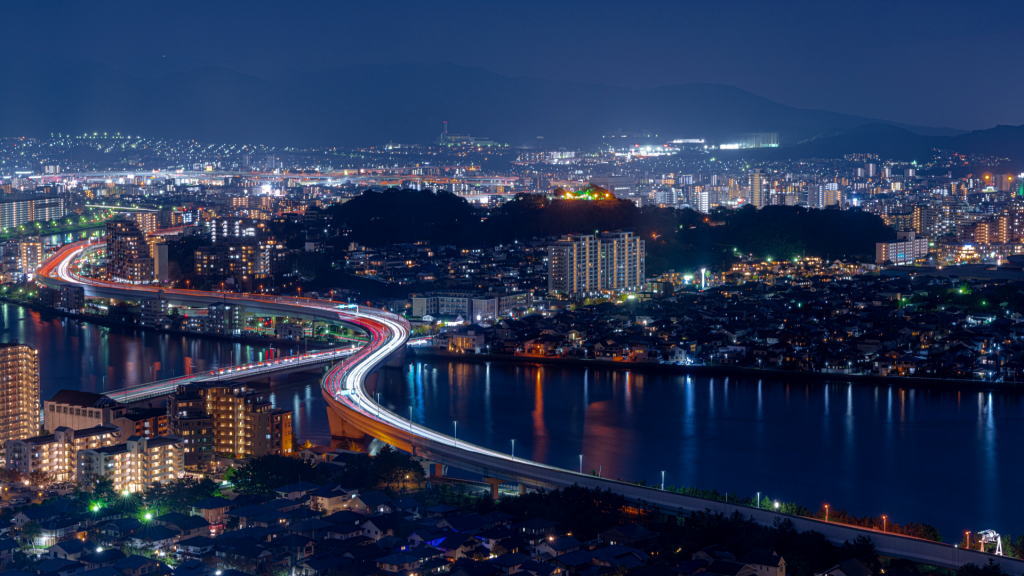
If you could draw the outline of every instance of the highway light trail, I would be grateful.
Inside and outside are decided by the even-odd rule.
[[[553,488],[575,485],[615,492],[634,502],[677,513],[707,511],[728,516],[737,513],[768,526],[786,519],[799,531],[814,530],[838,544],[860,537],[869,537],[880,553],[940,566],[957,567],[969,562],[982,565],[991,560],[1014,572],[1024,572],[1024,562],[1005,556],[996,556],[979,551],[959,549],[950,545],[876,530],[782,513],[768,509],[699,498],[582,473],[583,467],[575,471],[529,460],[460,440],[418,424],[379,405],[365,390],[366,378],[391,355],[405,347],[411,335],[407,321],[391,313],[326,300],[298,297],[194,290],[116,283],[77,275],[74,262],[87,251],[100,246],[97,242],[83,241],[65,246],[38,269],[38,280],[51,287],[81,285],[89,296],[138,300],[163,294],[166,298],[190,305],[204,305],[226,301],[254,310],[313,318],[354,326],[367,334],[370,341],[353,352],[349,346],[305,354],[285,359],[228,369],[233,376],[268,373],[293,367],[297,362],[332,360],[352,353],[332,366],[322,380],[322,391],[330,412],[360,433],[393,443],[431,461],[531,485]],[[115,392],[116,398],[151,395],[162,390],[147,390],[145,384]]]

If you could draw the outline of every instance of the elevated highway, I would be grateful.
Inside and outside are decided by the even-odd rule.
[[[300,370],[306,370],[319,366],[330,365],[349,356],[358,350],[358,346],[350,346],[281,357],[270,360],[243,364],[149,382],[132,386],[105,390],[103,394],[122,403],[130,403],[165,396],[174,392],[179,386],[195,383],[240,380]]]
[[[840,543],[860,537],[869,538],[882,554],[953,569],[969,562],[982,565],[992,561],[1011,574],[1024,574],[1024,560],[961,549],[951,545],[859,527],[778,513],[770,510],[691,497],[580,473],[532,461],[463,441],[418,424],[387,409],[374,401],[365,389],[366,377],[391,356],[404,348],[409,338],[409,327],[405,320],[390,313],[362,308],[353,309],[335,302],[304,298],[160,288],[143,285],[128,285],[81,277],[75,271],[74,261],[91,245],[85,242],[65,246],[38,270],[40,281],[50,286],[81,285],[90,296],[133,300],[162,294],[170,300],[189,305],[206,305],[216,302],[233,302],[252,310],[314,318],[347,324],[365,332],[369,337],[368,343],[331,367],[322,380],[322,393],[327,405],[332,438],[357,443],[375,438],[431,461],[486,475],[544,488],[557,488],[575,485],[615,492],[630,500],[672,512],[686,513],[707,511],[727,515],[738,513],[764,525],[790,520],[796,529],[818,531],[831,541]],[[267,371],[281,368],[266,366]]]

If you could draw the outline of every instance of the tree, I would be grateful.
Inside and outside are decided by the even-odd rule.
[[[30,521],[21,527],[20,534],[24,541],[29,544],[34,544],[35,539],[43,532],[38,522]]]
[[[215,482],[207,478],[200,479],[187,478],[157,485],[149,489],[146,493],[146,499],[152,505],[160,509],[181,511],[189,508],[195,503],[216,493],[218,486]]]
[[[858,560],[870,569],[872,573],[878,573],[881,568],[881,563],[877,551],[873,542],[867,536],[859,536],[852,542],[848,541],[844,544],[840,552],[844,558],[850,558]]]
[[[990,559],[986,565],[981,566],[971,563],[966,564],[958,568],[956,572],[956,576],[1005,576],[1005,573],[1000,566]]]
[[[227,471],[226,479],[233,483],[239,492],[249,494],[266,494],[281,486],[291,483],[303,481],[316,481],[320,475],[317,470],[300,460],[276,455],[268,455],[260,457],[249,459],[240,466]]]
[[[424,483],[424,470],[412,457],[407,454],[389,447],[380,451],[371,461],[371,472],[376,484],[389,490],[396,491],[405,488],[418,488]]]

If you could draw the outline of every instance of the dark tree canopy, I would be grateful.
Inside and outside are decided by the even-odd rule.
[[[619,199],[593,201],[552,199],[537,195],[524,195],[491,210],[474,207],[462,198],[447,192],[390,189],[382,192],[368,192],[346,203],[329,209],[329,217],[350,231],[352,240],[371,246],[420,241],[461,246],[482,246],[603,230],[634,230],[647,241],[648,271],[655,273],[670,269],[690,269],[701,266],[715,267],[727,264],[738,253],[751,253],[761,257],[790,258],[796,256],[817,256],[829,259],[872,260],[875,242],[891,240],[895,234],[879,217],[857,210],[814,210],[800,207],[772,206],[761,209],[719,210],[709,216],[687,209],[648,207],[639,208],[632,202]]]

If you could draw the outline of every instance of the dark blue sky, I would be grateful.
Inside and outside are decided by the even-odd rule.
[[[637,0],[539,1],[329,1],[247,2],[185,1],[178,2],[17,0],[4,2],[0,10],[5,47],[0,60],[15,61],[31,69],[20,81],[31,82],[36,74],[44,75],[54,62],[91,61],[121,69],[164,74],[200,66],[219,66],[268,78],[288,68],[316,70],[347,65],[406,62],[453,63],[484,68],[502,74],[643,86],[704,81],[733,85],[787,104],[833,110],[916,124],[978,129],[996,124],[1024,124],[1024,38],[1021,31],[1024,3],[1011,1],[875,0],[865,1],[797,0],[784,2],[735,0],[642,2]]]

